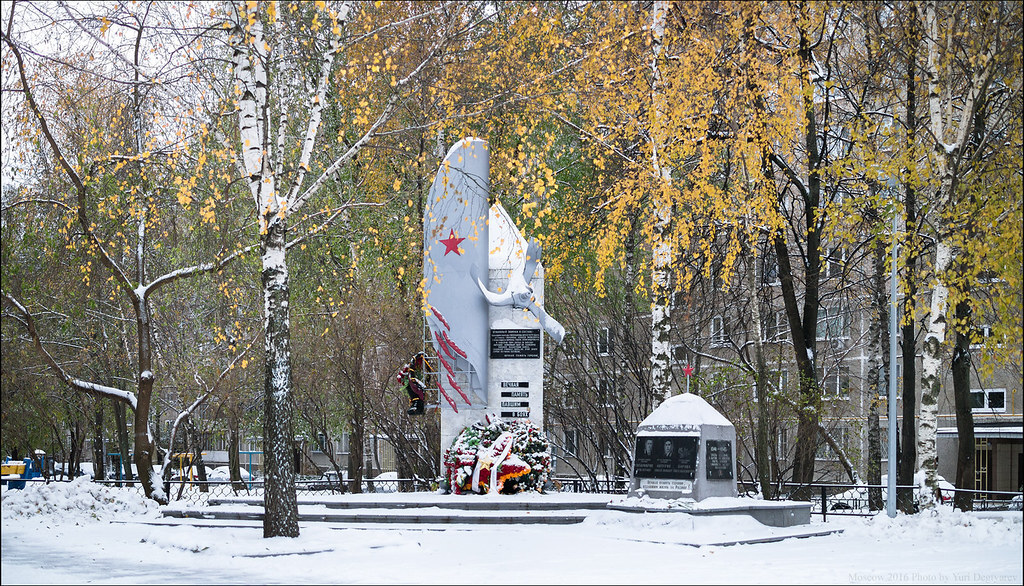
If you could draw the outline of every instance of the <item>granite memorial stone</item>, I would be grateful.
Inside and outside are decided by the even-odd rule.
[[[735,497],[737,493],[735,462],[736,435],[734,426],[703,399],[688,393],[672,397],[664,402],[638,426],[634,458],[633,475],[630,486],[630,495],[645,495],[653,498],[702,500],[709,497]]]

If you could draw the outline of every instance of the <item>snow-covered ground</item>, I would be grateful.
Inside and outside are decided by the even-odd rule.
[[[828,523],[813,520],[812,529],[844,529],[844,533],[761,544],[693,547],[678,542],[750,531],[750,520],[692,517],[686,513],[644,514],[596,510],[580,525],[451,526],[440,530],[412,526],[356,528],[319,523],[301,524],[301,537],[264,539],[259,528],[161,526],[144,524],[161,519],[160,508],[130,492],[99,486],[82,479],[75,482],[33,485],[22,491],[2,489],[2,583],[428,583],[432,584],[513,583],[559,584],[806,583],[887,583],[1022,584],[1024,527],[1020,512],[963,514],[944,507],[935,512],[911,516],[860,518],[830,516]],[[428,501],[439,497],[429,493],[420,497]]]

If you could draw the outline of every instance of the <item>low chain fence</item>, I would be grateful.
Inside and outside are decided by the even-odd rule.
[[[625,494],[629,491],[630,477],[594,478],[559,476],[554,476],[549,481],[549,486],[553,492],[581,493]]]
[[[871,516],[885,510],[886,485],[827,483],[803,484],[780,483],[773,486],[777,500],[787,499],[809,501],[812,505],[811,512],[825,520],[830,516]],[[222,499],[251,497],[262,498],[265,492],[263,480],[250,480],[238,482],[224,481],[173,480],[163,484],[170,502],[185,502],[193,504],[206,504],[212,499]],[[1024,492],[977,490],[943,488],[940,492],[943,503],[952,504],[955,492],[971,493],[974,511],[1020,511],[1024,502]],[[574,493],[622,494],[628,493],[630,481],[628,477],[601,478],[561,477],[551,477],[547,488],[551,492]],[[431,492],[437,489],[429,480],[417,478],[404,479],[365,479],[361,481],[361,493]],[[352,492],[352,481],[336,481],[300,479],[296,481],[297,497],[309,497],[338,495]],[[145,494],[139,481],[119,480],[93,480],[99,484]],[[899,485],[897,489],[913,495],[915,510],[920,496],[920,487]],[[742,481],[738,486],[740,495],[757,495],[757,486]],[[38,478],[24,481],[28,484],[68,481],[64,480]]]
[[[223,481],[173,480],[163,484],[170,502],[189,502],[193,504],[206,504],[210,499],[256,497],[263,498],[265,491],[263,480],[248,480],[239,482]],[[423,492],[432,490],[430,484],[422,479],[364,479],[361,484],[361,493]],[[295,484],[298,497],[309,497],[337,495],[352,492],[352,481],[332,482],[321,480],[297,480]],[[145,494],[139,481],[113,480],[94,481],[99,484],[135,491],[139,494]]]
[[[828,483],[800,484],[780,483],[773,485],[777,500],[787,499],[809,501],[812,505],[812,514],[820,514],[825,521],[829,515],[846,516],[872,516],[886,509],[887,485]],[[1022,510],[1023,492],[960,489],[943,487],[939,492],[942,503],[952,505],[955,492],[972,494],[973,511],[1001,511]],[[918,510],[921,497],[921,486],[896,485],[898,499],[902,493],[910,495],[914,511]],[[753,496],[758,493],[756,485],[748,483],[739,483],[739,493]]]

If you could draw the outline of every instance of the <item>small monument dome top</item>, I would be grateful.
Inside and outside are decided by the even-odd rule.
[[[732,427],[734,425],[702,398],[692,393],[686,393],[671,397],[662,403],[646,418],[639,425],[638,432],[649,431],[660,431],[667,427],[690,426],[696,428],[702,425],[711,425]]]

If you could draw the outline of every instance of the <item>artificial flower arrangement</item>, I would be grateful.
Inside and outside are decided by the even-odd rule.
[[[542,491],[551,469],[551,458],[550,445],[538,428],[529,420],[516,420],[508,422],[496,417],[485,417],[484,421],[476,423],[464,429],[445,453],[444,461],[445,471],[442,486],[454,494],[498,492],[508,494],[529,490]]]

